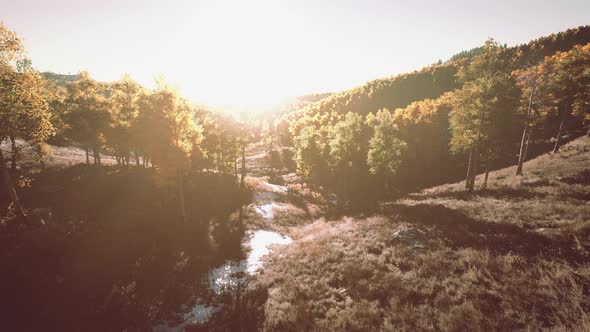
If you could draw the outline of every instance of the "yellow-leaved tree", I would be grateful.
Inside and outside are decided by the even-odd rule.
[[[12,165],[13,173],[16,172],[16,165],[18,154],[16,140],[21,139],[26,143],[34,146],[38,150],[42,150],[46,140],[54,133],[44,91],[45,84],[40,75],[31,68],[30,62],[24,55],[24,49],[21,42],[15,34],[0,23],[0,143],[9,138],[12,144]],[[26,213],[19,200],[11,177],[7,168],[5,159],[0,149],[0,172],[3,178],[4,185],[7,189],[17,215],[26,218]]]
[[[158,168],[165,182],[176,185],[180,207],[180,216],[186,222],[188,218],[185,203],[185,190],[184,181],[186,174],[190,169],[190,154],[202,140],[202,128],[195,122],[195,115],[191,106],[179,98],[177,92],[164,84],[160,84],[159,88],[154,91],[144,93],[140,95],[137,102],[139,111],[136,127],[137,139],[141,141],[146,155],[148,155],[153,165]]]

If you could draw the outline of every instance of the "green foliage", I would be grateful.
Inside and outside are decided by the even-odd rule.
[[[363,163],[366,157],[367,148],[366,143],[366,138],[367,132],[362,115],[349,112],[342,121],[336,123],[329,141],[331,162],[333,166],[338,169],[349,167],[358,167],[358,164]]]
[[[47,104],[44,97],[44,82],[39,74],[30,68],[30,62],[24,56],[24,48],[16,33],[8,29],[0,21],[0,143],[9,137],[12,139],[21,138],[30,143],[37,145],[43,144],[54,133]]]
[[[384,108],[395,109],[392,122],[398,127],[400,139],[408,144],[393,181],[398,186],[411,190],[417,187],[455,180],[464,172],[458,166],[464,162],[465,152],[471,150],[479,139],[483,161],[505,164],[514,161],[525,111],[519,111],[519,103],[526,93],[521,85],[517,87],[512,71],[533,64],[560,51],[567,51],[580,44],[587,44],[590,40],[590,25],[534,40],[529,43],[510,48],[490,43],[445,63],[433,65],[411,73],[373,81],[351,90],[333,94],[284,117],[290,121],[290,134],[296,142],[304,130],[309,136],[310,127],[315,129],[319,140],[333,139],[333,133],[338,123],[350,112],[364,116]],[[324,150],[328,150],[334,167],[334,159],[341,160],[341,151],[331,151],[333,147],[329,144]],[[543,116],[536,120],[552,126],[555,120]],[[479,126],[479,111],[484,107],[482,126]],[[547,133],[543,133],[538,136],[545,140]],[[360,144],[368,144],[368,137]],[[449,154],[449,146],[455,154]],[[580,87],[570,89],[581,91]],[[329,181],[334,186],[336,181]],[[577,107],[581,110],[589,108]]]
[[[0,142],[9,137],[14,138],[21,138],[26,141],[33,144],[43,144],[53,133],[53,127],[50,120],[50,115],[48,111],[48,107],[43,94],[44,83],[40,76],[34,72],[18,72],[7,69],[0,73],[0,124]]]
[[[307,127],[302,130],[301,133],[294,142],[295,158],[298,173],[302,176],[304,182],[310,184],[320,184],[325,183],[326,179],[324,176],[326,175],[328,169],[327,158],[325,151],[327,146],[325,142],[322,142],[321,138],[317,130],[312,127]]]
[[[109,101],[101,93],[102,87],[85,72],[82,72],[78,80],[73,83],[66,85],[67,93],[65,101],[67,108],[67,112],[65,116],[65,121],[67,125],[66,135],[70,138],[82,144],[86,149],[90,149],[97,154],[102,148],[105,141],[105,134],[109,127],[111,122],[110,105]]]
[[[276,146],[276,126],[274,118],[270,118],[263,121],[262,126],[261,139],[263,143],[266,148],[267,153],[271,154],[275,150]]]
[[[514,143],[519,125],[517,114],[519,92],[512,76],[511,59],[505,56],[504,49],[492,40],[488,40],[484,46],[482,53],[474,58],[470,64],[459,71],[458,76],[464,87],[454,93],[453,110],[450,114],[452,137],[450,145],[453,152],[463,152],[472,150],[476,146],[487,154],[492,154],[500,150],[502,144]]]
[[[182,169],[188,167],[188,155],[202,139],[202,128],[195,123],[190,107],[179,99],[174,91],[164,88],[159,88],[158,90],[140,95],[138,99],[138,106],[141,111],[138,120],[138,130],[144,151],[151,159],[153,164],[158,165],[165,169]]]
[[[480,54],[482,52],[483,48],[483,47],[479,46],[481,47],[476,47],[469,50],[463,51],[460,52],[453,55],[450,59],[450,61],[453,61],[466,58],[469,59]]]
[[[403,160],[394,178],[395,185],[401,190],[411,190],[417,187],[428,186],[434,183],[452,180],[457,172],[457,164],[462,162],[449,153],[450,132],[449,127],[449,114],[452,109],[453,92],[446,94],[435,100],[428,99],[410,104],[407,108],[397,109],[393,115],[393,123],[397,126],[399,138],[406,143],[407,148],[403,156]]]
[[[369,142],[369,149],[367,162],[369,166],[369,171],[374,175],[382,175],[388,178],[395,174],[401,163],[402,155],[406,148],[406,144],[398,139],[397,130],[393,123],[393,117],[389,110],[385,109],[380,111],[374,116],[371,112],[367,117],[367,123],[373,127],[373,135]]]

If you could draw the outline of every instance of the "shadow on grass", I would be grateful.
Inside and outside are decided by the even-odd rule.
[[[558,258],[571,262],[581,263],[588,259],[584,253],[572,247],[570,239],[566,236],[553,239],[533,231],[528,231],[516,225],[482,221],[471,218],[460,212],[441,205],[420,204],[411,206],[398,204],[390,207],[390,213],[398,215],[401,220],[416,224],[434,228],[433,233],[445,240],[454,248],[462,248],[469,247],[477,249],[486,249],[493,253],[500,254],[513,253],[527,257],[534,257],[538,256]]]
[[[532,191],[522,188],[500,187],[495,187],[495,188],[475,190],[472,194],[465,190],[457,191],[448,191],[439,193],[425,194],[414,194],[408,195],[408,198],[418,201],[430,199],[445,198],[467,201],[467,200],[471,200],[476,196],[488,198],[515,200],[524,199],[543,198],[548,196],[544,193]]]
[[[590,184],[590,170],[586,170],[579,173],[569,177],[561,178],[560,181],[569,184]]]

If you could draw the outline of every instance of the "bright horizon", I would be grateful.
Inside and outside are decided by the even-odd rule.
[[[286,98],[312,93],[335,92],[351,88],[371,80],[414,70],[480,45],[489,37],[510,45],[520,44],[541,36],[590,23],[590,1],[564,1],[552,3],[541,3],[537,1],[500,1],[493,4],[478,4],[473,1],[427,1],[407,3],[398,1],[264,1],[206,1],[170,0],[165,2],[132,0],[89,1],[85,5],[73,0],[57,0],[49,4],[41,0],[1,1],[1,20],[22,39],[34,66],[41,71],[72,74],[85,70],[94,78],[101,81],[116,81],[127,72],[142,85],[152,88],[155,75],[163,75],[169,83],[178,85],[181,94],[196,103],[247,109],[268,107]]]

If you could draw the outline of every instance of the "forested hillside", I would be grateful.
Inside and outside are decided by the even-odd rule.
[[[320,117],[322,113],[328,113],[345,114],[349,112],[356,112],[365,115],[371,112],[375,112],[382,108],[393,110],[405,107],[414,101],[437,98],[444,93],[461,87],[461,82],[457,81],[456,74],[458,69],[468,63],[472,57],[480,53],[482,51],[475,51],[457,56],[442,64],[434,64],[428,67],[409,73],[400,74],[392,77],[375,80],[353,89],[334,94],[300,111],[300,117],[307,116],[311,118]],[[574,45],[583,45],[590,42],[590,26],[583,26],[576,28],[539,38],[528,43],[505,49],[507,53],[514,57],[514,66],[518,68],[539,62],[546,56],[552,55],[557,52],[570,50]]]
[[[467,164],[471,165],[469,175],[517,162],[519,157],[546,151],[551,144],[557,150],[563,139],[580,133],[587,122],[587,79],[588,43],[590,39],[590,26],[585,26],[537,39],[526,44],[508,48],[492,40],[475,52],[467,52],[445,63],[433,65],[417,71],[371,82],[357,88],[332,95],[287,116],[298,170],[311,187],[329,188],[338,191],[345,201],[364,200],[369,196],[375,197],[456,180],[466,173]],[[400,140],[393,146],[390,136]],[[389,127],[379,126],[384,121],[389,123]],[[572,79],[566,79],[563,75],[571,75]],[[351,152],[341,155],[340,150]],[[380,192],[373,189],[383,187]],[[385,181],[388,185],[378,186]]]

